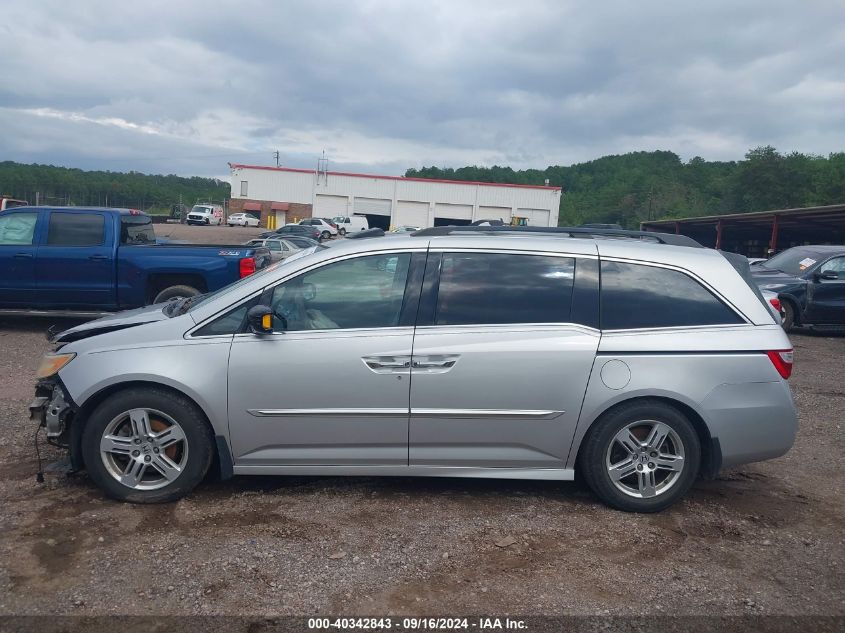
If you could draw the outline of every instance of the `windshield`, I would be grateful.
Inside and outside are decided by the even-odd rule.
[[[782,252],[774,256],[770,259],[760,264],[759,267],[767,269],[780,271],[791,275],[800,276],[806,272],[819,261],[824,258],[822,254],[807,249],[799,248],[793,248]]]
[[[315,252],[328,247],[320,245],[312,248],[302,250],[279,262],[270,265],[256,272],[214,292],[187,298],[169,303],[164,308],[164,313],[169,317],[177,316],[192,311],[200,305],[211,299],[219,297],[238,289],[257,278],[262,277],[278,269]]]
[[[201,205],[194,205],[191,210],[192,213],[201,213],[199,214],[211,213],[213,207]]]

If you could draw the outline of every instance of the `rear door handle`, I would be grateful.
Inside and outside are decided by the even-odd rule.
[[[13,257],[17,259],[33,259],[33,254],[29,253],[16,253]]]
[[[447,372],[453,368],[459,359],[459,355],[432,355],[430,356],[424,356],[414,359],[411,365],[413,369],[426,373],[443,373]]]
[[[107,260],[108,258],[107,256],[103,255],[92,255],[87,259],[91,260],[100,261]]]

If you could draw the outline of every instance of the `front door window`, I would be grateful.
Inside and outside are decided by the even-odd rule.
[[[410,253],[398,254],[373,255],[332,263],[283,283],[274,289],[271,305],[274,315],[281,323],[281,329],[289,331],[398,327],[410,260]]]

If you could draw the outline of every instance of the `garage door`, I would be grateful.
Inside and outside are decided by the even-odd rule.
[[[429,227],[428,213],[429,215],[429,203],[424,202],[398,201],[396,213],[392,222],[395,227],[402,226],[414,226],[424,228]]]
[[[435,218],[459,219],[464,220],[472,220],[472,205],[465,205],[442,203],[437,203],[435,206]]]
[[[500,219],[506,224],[510,223],[511,213],[511,207],[480,206],[477,218],[478,220],[487,219]]]
[[[330,218],[347,215],[348,198],[344,196],[337,196],[321,194],[317,194],[315,208],[312,214],[313,217]]]
[[[354,213],[361,215],[381,215],[390,216],[391,210],[391,200],[387,199],[378,199],[359,197],[354,198]]]
[[[517,210],[517,216],[527,218],[528,225],[533,226],[540,226],[544,227],[553,226],[550,223],[550,210],[534,209],[525,209],[521,208]]]

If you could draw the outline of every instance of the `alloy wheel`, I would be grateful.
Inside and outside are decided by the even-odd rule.
[[[121,413],[106,426],[100,441],[100,455],[107,472],[116,480],[125,486],[137,490],[154,490],[162,488],[177,479],[184,469],[188,459],[188,443],[184,430],[174,419],[158,410],[139,408]]]
[[[653,420],[634,421],[627,425],[614,435],[606,450],[605,465],[611,481],[618,490],[629,496],[639,498],[650,498],[664,494],[675,485],[680,478],[685,466],[684,446],[678,434],[666,423]]]

